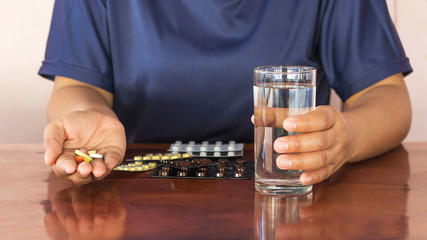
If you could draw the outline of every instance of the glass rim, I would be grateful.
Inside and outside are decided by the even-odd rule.
[[[302,73],[309,73],[315,71],[317,71],[318,70],[314,67],[306,65],[266,65],[262,66],[259,66],[254,68],[254,72],[257,72],[271,74],[279,74],[284,73],[288,74],[297,73],[301,74]],[[293,70],[289,72],[289,71],[280,71],[266,70],[270,68],[271,69],[287,68],[296,69],[305,69],[301,71],[297,71]]]

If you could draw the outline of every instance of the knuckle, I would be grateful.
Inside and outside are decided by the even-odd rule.
[[[324,152],[326,151],[320,151],[319,154],[319,159],[323,167],[324,166],[328,164],[328,158],[326,153]]]
[[[318,149],[324,150],[325,149],[328,147],[328,136],[325,134],[320,134],[320,137],[318,139]]]

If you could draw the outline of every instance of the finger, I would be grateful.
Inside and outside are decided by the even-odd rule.
[[[65,133],[61,122],[57,121],[58,122],[52,122],[47,125],[44,130],[44,140],[43,140],[45,151],[45,155],[44,160],[47,165],[52,166],[56,161],[58,157],[62,153],[63,145],[64,142],[66,137],[65,138]]]
[[[70,153],[66,153],[62,155],[56,160],[56,163],[52,166],[54,171],[57,176],[62,177],[68,176],[76,172],[77,168],[77,164],[74,159],[73,155],[69,154]]]
[[[310,132],[319,131],[323,130],[328,129],[334,125],[337,120],[336,116],[337,110],[330,106],[319,106],[314,110],[305,114],[290,117],[284,120],[283,127],[287,130],[293,132]]]
[[[318,183],[326,179],[334,173],[342,164],[338,165],[328,165],[322,168],[317,169],[308,171],[303,173],[300,177],[300,180],[302,184],[306,185],[310,185]]]
[[[91,164],[86,162],[81,162],[83,163],[80,163],[76,172],[68,177],[68,179],[72,180],[75,183],[79,185],[87,184],[88,183],[92,181],[92,176],[91,171],[92,173],[92,168]]]
[[[254,110],[254,124],[256,127],[269,126],[275,126],[276,119],[275,114],[275,108],[271,108],[264,107],[266,108],[260,107],[255,107]],[[281,122],[279,125],[280,126]]]
[[[291,153],[308,152],[324,150],[331,148],[336,140],[332,134],[334,133],[331,131],[317,131],[319,132],[304,133],[277,138],[274,143],[274,150],[279,153]]]
[[[95,180],[97,180],[101,179],[106,176],[108,172],[107,173],[107,168],[105,164],[103,159],[93,159],[91,162],[93,170],[92,171],[93,175]]]
[[[108,172],[110,172],[111,171],[123,161],[124,153],[120,153],[122,152],[119,150],[111,150],[107,152],[104,155],[104,161]]]
[[[332,165],[336,159],[331,151],[316,151],[314,152],[301,153],[291,154],[282,154],[277,157],[276,161],[277,167],[281,169],[292,170],[311,170],[326,167],[324,166]]]

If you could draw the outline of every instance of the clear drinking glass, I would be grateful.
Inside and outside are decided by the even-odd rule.
[[[299,179],[303,171],[297,170],[282,170],[277,167],[276,163],[276,159],[279,155],[273,148],[274,141],[280,137],[298,133],[286,131],[283,127],[284,120],[288,117],[306,113],[315,109],[316,89],[316,69],[310,66],[288,65],[276,65],[272,66],[261,66],[254,69],[254,131],[255,135],[254,142],[255,164],[255,187],[258,192],[270,194],[302,194],[312,191],[312,185],[302,185]]]

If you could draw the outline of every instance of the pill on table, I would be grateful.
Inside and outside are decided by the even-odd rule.
[[[102,159],[103,157],[103,155],[98,153],[90,153],[89,156],[93,158]]]
[[[80,150],[75,150],[75,154],[84,158],[84,162],[85,161],[89,162],[92,161],[92,157],[91,157]]]

